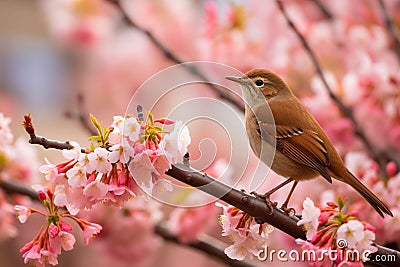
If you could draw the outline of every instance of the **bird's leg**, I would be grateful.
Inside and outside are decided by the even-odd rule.
[[[271,202],[269,198],[271,194],[272,194],[281,188],[294,180],[293,178],[289,178],[283,182],[270,190],[264,194],[260,194],[256,192],[251,192],[252,195],[265,199],[268,206],[271,210],[271,215],[273,211],[273,208],[277,206],[277,202]]]
[[[262,198],[269,199],[270,195],[272,194],[287,184],[295,180],[291,178],[289,178],[283,182],[270,190],[264,194],[259,194],[253,191],[251,194]]]
[[[292,195],[296,186],[297,186],[298,182],[299,181],[294,181],[294,183],[286,199],[282,205],[281,208],[283,210],[290,215],[291,214],[295,215],[295,210],[292,208],[288,208],[287,206]]]

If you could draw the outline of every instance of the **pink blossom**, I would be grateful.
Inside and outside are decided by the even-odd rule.
[[[116,13],[112,8],[101,1],[97,0],[58,1],[44,2],[43,7],[51,29],[55,35],[63,44],[79,49],[91,47],[98,45],[108,37],[111,33],[112,27]]]
[[[19,219],[23,224],[31,213],[39,214],[44,217],[44,223],[32,241],[28,242],[20,251],[24,259],[25,263],[29,262],[36,266],[44,266],[48,263],[52,265],[58,264],[57,256],[64,250],[66,251],[72,249],[75,243],[75,237],[70,233],[73,229],[71,225],[64,220],[68,218],[76,222],[82,228],[85,241],[89,238],[96,234],[101,230],[101,226],[83,220],[70,213],[63,208],[58,206],[54,203],[57,195],[52,192],[49,188],[43,188],[39,191],[40,199],[46,210],[46,212],[40,211],[32,208],[28,208],[17,205],[15,208],[19,214]],[[60,188],[65,185],[58,185]]]
[[[46,157],[45,160],[47,164],[43,165],[39,168],[39,171],[44,174],[45,174],[45,178],[49,181],[54,181],[56,178],[58,174],[58,171],[56,165],[51,163]]]
[[[108,190],[107,185],[96,180],[93,181],[86,185],[83,191],[84,196],[88,198],[89,200],[93,200],[97,199],[102,198],[106,195]]]
[[[390,177],[396,174],[397,170],[396,163],[395,163],[392,161],[390,162],[386,165],[386,172],[388,175]]]
[[[123,144],[115,144],[117,145],[113,145],[110,149],[111,151],[108,157],[108,159],[111,163],[115,163],[119,161],[119,162],[123,163],[127,163],[131,157],[132,159],[134,155],[134,150],[131,146]]]
[[[85,186],[83,185],[85,185],[87,181],[86,168],[79,163],[76,163],[73,167],[66,172],[66,175],[68,179],[68,184],[73,187]]]
[[[315,207],[314,203],[311,199],[307,197],[304,201],[303,204],[302,218],[297,223],[297,225],[304,225],[307,231],[306,235],[308,240],[312,240],[315,235],[318,229],[319,221],[319,217],[321,213],[320,209],[316,207]]]
[[[160,247],[162,241],[159,236],[155,234],[154,229],[155,225],[161,221],[162,217],[162,213],[159,203],[150,199],[141,198],[137,197],[128,201],[122,209],[117,209],[106,206],[96,206],[93,212],[89,214],[91,220],[95,220],[102,224],[103,230],[93,242],[93,247],[103,254],[118,262],[135,262],[136,265],[143,265],[153,258]]]
[[[60,231],[58,235],[58,236],[60,239],[61,245],[63,250],[67,251],[72,250],[76,240],[74,236],[70,233],[64,231]]]
[[[230,206],[226,206],[220,203],[216,203],[217,206],[223,208],[223,214],[219,216],[219,222],[223,229],[222,236],[228,236],[234,243],[225,249],[225,254],[232,259],[242,260],[246,258],[252,258],[258,255],[259,249],[268,244],[268,235],[275,229],[270,225],[265,223],[261,225],[255,222],[254,218],[234,207]]]
[[[137,120],[133,117],[128,117],[130,118],[125,118],[124,122],[123,131],[123,135],[127,137],[132,141],[136,141],[139,137],[139,134],[141,129],[140,125]]]
[[[73,141],[69,143],[74,147],[71,149],[63,149],[62,152],[63,157],[69,160],[80,160],[81,156],[81,147],[77,142]]]
[[[187,126],[183,125],[181,121],[176,122],[174,131],[164,136],[160,143],[160,149],[166,156],[171,164],[174,164],[178,162],[182,162],[184,156],[187,152],[187,147],[191,141],[189,133]]]
[[[90,153],[87,155],[88,161],[86,168],[88,173],[92,173],[95,170],[101,173],[105,173],[110,171],[112,167],[111,163],[108,160],[109,153],[105,148],[97,147],[99,148],[95,148],[94,152]]]
[[[364,264],[362,262],[358,262],[346,261],[346,260],[341,262],[336,266],[339,267],[364,267]]]
[[[31,210],[28,208],[24,206],[19,205],[15,205],[15,207],[14,208],[17,214],[18,219],[21,223],[25,223],[31,214]]]
[[[378,249],[377,247],[372,245],[372,244],[375,239],[375,233],[369,230],[365,230],[365,228],[363,232],[362,231],[362,236],[361,240],[359,240],[356,246],[356,249],[361,252],[365,251],[366,250],[370,251],[372,253],[377,251]]]
[[[11,145],[11,144],[13,140],[13,136],[9,127],[11,120],[10,118],[4,117],[4,114],[0,112],[0,147],[2,147],[6,145]]]
[[[1,189],[0,191],[0,240],[9,239],[7,238],[13,237],[17,235],[17,230],[14,224],[15,219],[14,218],[14,211],[12,206],[7,200]],[[21,218],[22,220],[24,216],[22,214]]]
[[[214,219],[212,215],[215,214],[215,207],[214,203],[199,207],[191,208],[175,208],[171,213],[169,218],[167,222],[167,226],[173,234],[174,234],[179,238],[181,242],[187,243],[190,242],[195,241],[199,234],[204,232],[209,228],[211,220]]]
[[[115,144],[121,143],[122,141],[122,135],[124,122],[125,118],[121,116],[113,116],[113,121],[111,125],[111,131],[109,137],[109,139],[110,143]]]
[[[148,189],[151,190],[153,187],[155,181],[153,181],[153,177],[160,177],[159,173],[156,170],[149,157],[148,153],[152,153],[152,151],[146,151],[148,150],[144,151],[140,154],[135,156],[131,161],[129,165],[129,170],[132,175],[137,183],[141,186],[143,186]]]
[[[101,227],[100,225],[95,223],[91,223],[85,222],[80,225],[82,229],[83,233],[83,237],[85,244],[88,244],[90,239],[94,238],[97,234],[99,234],[102,229],[102,225]]]
[[[41,252],[41,248],[40,248],[39,244],[34,244],[30,242],[30,243],[25,244],[23,248],[21,248],[20,252],[23,254],[24,262],[25,263],[31,262],[34,266],[45,266],[45,261],[42,259],[41,258],[42,256],[40,252]]]
[[[207,1],[205,4],[204,8],[205,10],[205,34],[206,38],[211,38],[215,36],[217,28],[217,8],[215,3],[211,1]]]
[[[363,239],[363,235],[364,227],[360,221],[356,220],[350,220],[350,221],[340,226],[337,231],[337,238],[340,239],[344,240],[348,243],[346,247],[351,248],[355,248],[357,243],[361,241]]]

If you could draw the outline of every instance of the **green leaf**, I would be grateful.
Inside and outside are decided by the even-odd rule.
[[[337,200],[338,202],[339,210],[340,212],[343,208],[345,204],[344,200],[340,197],[342,196],[338,196]]]
[[[148,112],[148,116],[150,121],[150,125],[154,125],[154,117],[152,113],[150,112]]]
[[[88,140],[93,141],[101,142],[99,141],[101,141],[101,137],[99,136],[92,136],[88,138]]]
[[[94,151],[95,149],[95,147],[92,142],[89,147],[89,148],[90,151]]]
[[[101,129],[101,126],[97,119],[95,118],[93,114],[90,114],[90,118],[94,126],[99,130]]]

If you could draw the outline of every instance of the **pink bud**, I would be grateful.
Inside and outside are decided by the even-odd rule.
[[[46,193],[41,190],[39,191],[38,192],[38,196],[41,201],[47,200],[46,199],[47,197]]]
[[[397,167],[395,163],[392,161],[390,161],[386,166],[386,172],[389,177],[394,176],[397,171]]]
[[[48,197],[51,199],[53,198],[53,193],[49,190],[51,189],[47,188],[45,190]]]
[[[356,216],[360,213],[357,211],[352,211],[348,213],[348,216]]]
[[[335,209],[336,208],[339,206],[335,203],[333,202],[327,202],[326,204],[330,207]]]
[[[377,231],[376,230],[376,228],[370,224],[364,221],[362,223],[364,227],[364,230],[369,230],[373,232]]]
[[[163,119],[158,119],[153,122],[158,123],[156,122],[166,125],[171,125],[175,123],[175,122],[167,118],[161,118]]]
[[[371,162],[371,164],[370,169],[376,171],[379,169],[379,165],[375,162]]]
[[[65,232],[71,232],[73,228],[71,225],[63,221],[60,221],[59,224],[61,230]]]
[[[59,228],[55,225],[52,223],[49,225],[48,232],[50,236],[50,237],[54,238],[58,235],[59,231]]]

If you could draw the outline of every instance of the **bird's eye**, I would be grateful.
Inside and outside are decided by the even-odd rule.
[[[263,85],[264,83],[264,81],[260,79],[259,79],[255,81],[256,86],[260,86],[259,87]]]

